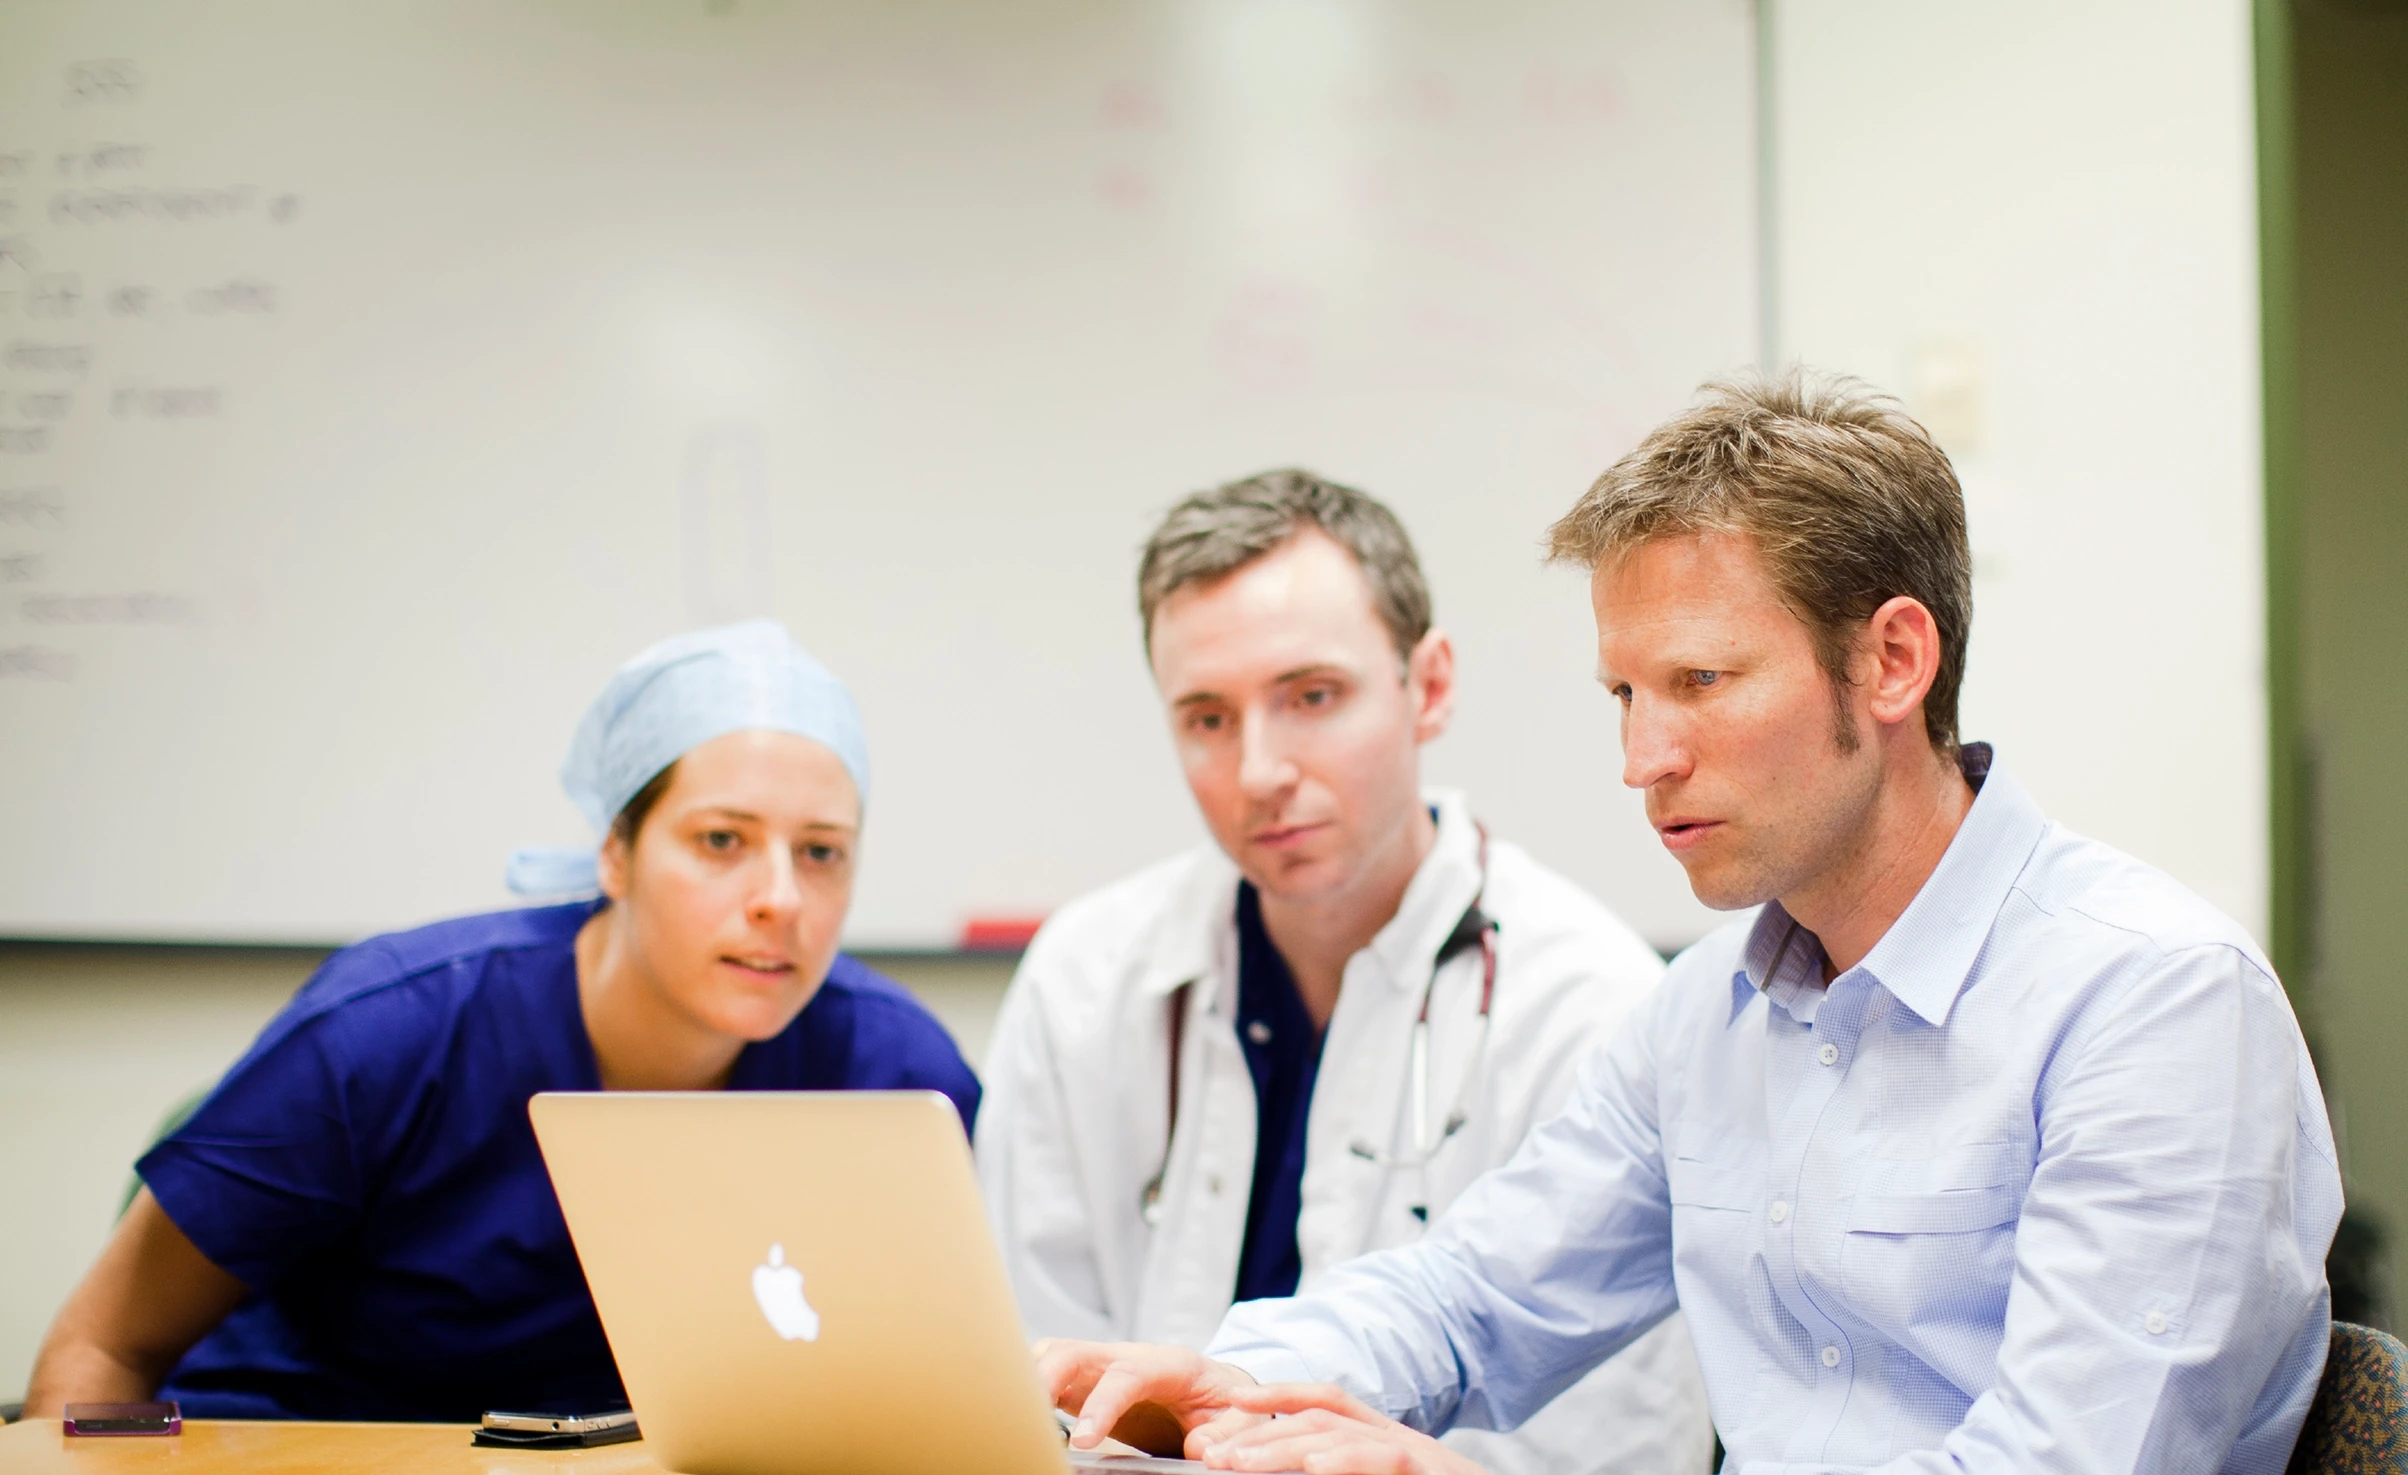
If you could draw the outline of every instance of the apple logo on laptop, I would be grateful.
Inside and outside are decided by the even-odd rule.
[[[767,1262],[752,1269],[752,1286],[756,1300],[765,1318],[780,1337],[786,1340],[815,1341],[820,1333],[820,1316],[805,1298],[803,1273],[785,1262],[782,1244],[774,1244],[769,1248]]]

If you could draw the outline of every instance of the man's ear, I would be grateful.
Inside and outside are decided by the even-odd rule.
[[[1425,633],[1405,660],[1405,677],[1408,691],[1415,704],[1415,741],[1424,745],[1443,735],[1451,721],[1456,696],[1455,660],[1451,642],[1443,630],[1434,628]]]
[[[614,903],[625,900],[631,848],[615,824],[597,853],[597,867],[601,889],[604,895]]]
[[[1917,714],[1938,673],[1942,651],[1935,618],[1924,604],[1910,596],[1900,595],[1888,600],[1868,619],[1866,651],[1870,673],[1865,692],[1872,719],[1886,726],[1900,723]]]

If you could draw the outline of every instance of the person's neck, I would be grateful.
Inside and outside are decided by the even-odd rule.
[[[1417,871],[1436,841],[1437,826],[1429,811],[1417,799],[1390,843],[1377,849],[1375,861],[1342,890],[1306,901],[1288,901],[1261,892],[1261,914],[1266,934],[1287,964],[1300,998],[1319,1032],[1325,1030],[1336,1007],[1346,964],[1393,919]]]
[[[580,1006],[602,1087],[607,1090],[700,1090],[724,1087],[744,1043],[703,1026],[672,1006],[627,937],[624,907],[614,903],[597,912],[580,930],[575,945]]]
[[[1793,919],[1817,937],[1825,956],[1825,983],[1860,963],[1906,910],[1940,864],[1976,797],[1955,760],[1938,758],[1918,732],[1911,739],[1919,750],[1896,754],[1868,818],[1843,860],[1816,877],[1807,889],[1779,901]]]

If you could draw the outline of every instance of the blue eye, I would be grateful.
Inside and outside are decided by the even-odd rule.
[[[1701,670],[1691,672],[1692,681],[1699,686],[1711,686],[1717,683],[1723,673],[1709,670]]]

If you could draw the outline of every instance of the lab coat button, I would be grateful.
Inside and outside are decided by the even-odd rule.
[[[1223,1192],[1223,1181],[1218,1175],[1213,1175],[1207,1179],[1208,1192],[1216,1197]]]

